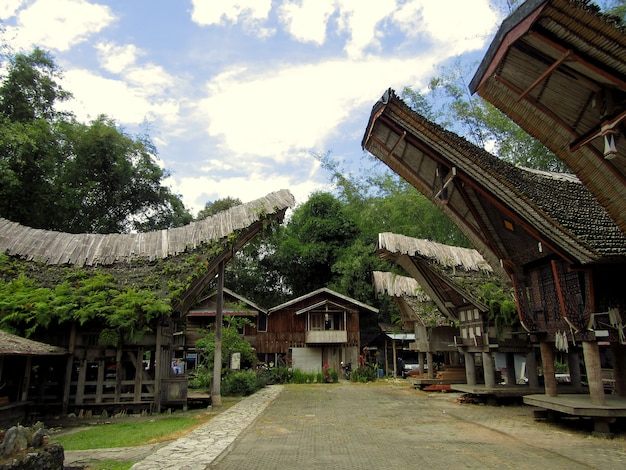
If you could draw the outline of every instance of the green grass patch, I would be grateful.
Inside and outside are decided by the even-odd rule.
[[[93,461],[86,466],[87,470],[129,470],[135,462],[118,461],[114,460],[103,460],[101,461]]]
[[[79,431],[52,436],[53,440],[62,444],[66,451],[125,447],[129,447],[177,439],[218,414],[214,412],[203,412],[201,413],[192,413],[180,416],[157,416],[151,419],[137,419],[137,421],[129,421],[135,418],[125,418],[124,422],[117,423],[97,424]],[[236,403],[239,399],[231,399],[223,403],[218,412],[221,412]]]

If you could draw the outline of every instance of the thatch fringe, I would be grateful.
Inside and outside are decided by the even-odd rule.
[[[452,268],[456,268],[460,267],[467,271],[493,271],[492,267],[485,260],[479,252],[473,249],[457,247],[442,244],[423,239],[412,238],[402,235],[387,232],[385,233],[380,233],[378,242],[379,248],[395,253],[405,254],[411,256],[418,256],[435,262],[445,267]]]
[[[414,297],[421,302],[431,301],[430,297],[424,293],[417,281],[413,277],[402,276],[389,272],[373,271],[373,283],[376,294],[386,294],[393,297]]]
[[[53,265],[71,264],[81,266],[104,265],[141,259],[150,261],[176,255],[197,248],[200,244],[213,242],[223,238],[236,231],[248,227],[266,216],[280,213],[296,204],[293,195],[287,190],[280,190],[258,199],[232,208],[200,221],[179,228],[142,233],[120,234],[72,234],[31,228],[0,218],[0,252],[25,259],[38,261]]]

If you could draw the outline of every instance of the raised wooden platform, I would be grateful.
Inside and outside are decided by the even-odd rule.
[[[591,402],[591,398],[589,394],[567,394],[551,397],[544,394],[534,394],[524,396],[523,400],[525,404],[537,407],[555,413],[559,413],[570,416],[579,417],[588,417],[593,419],[594,425],[594,434],[603,437],[611,437],[610,424],[615,418],[622,418],[626,417],[626,397],[621,397],[614,395],[605,395],[605,405],[596,405]]]
[[[475,395],[486,395],[498,397],[522,397],[526,395],[539,393],[544,391],[544,387],[531,388],[527,385],[502,385],[498,384],[494,387],[488,387],[483,384],[470,385],[466,384],[452,384],[451,386],[454,390]]]
[[[605,395],[605,400],[606,404],[604,406],[592,404],[590,395],[586,394],[573,394],[559,395],[555,397],[551,397],[544,394],[525,395],[523,399],[525,404],[556,411],[573,416],[594,417],[606,417],[610,418],[619,417],[626,417],[626,397],[620,397],[613,395]]]

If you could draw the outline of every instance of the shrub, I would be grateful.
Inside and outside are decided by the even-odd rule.
[[[350,378],[351,382],[356,382],[365,383],[369,381],[376,381],[376,369],[373,365],[369,364],[365,364],[351,371]]]
[[[257,383],[257,374],[254,372],[249,370],[247,371],[240,371],[227,374],[222,380],[221,387],[221,394],[225,396],[246,396],[255,392],[259,389]]]
[[[189,377],[188,384],[189,388],[194,389],[209,389],[211,381],[212,374],[204,364],[200,364],[197,369],[189,371]]]

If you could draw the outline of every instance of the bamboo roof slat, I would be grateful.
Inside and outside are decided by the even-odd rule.
[[[194,249],[205,243],[214,242],[238,230],[244,229],[265,215],[280,214],[296,203],[293,195],[287,190],[280,190],[253,201],[232,208],[183,227],[144,233],[118,234],[73,234],[35,229],[0,218],[0,252],[26,259],[54,265],[64,264],[85,265],[91,266],[101,264],[107,265],[136,259],[153,260],[179,254],[190,248]]]
[[[28,339],[0,330],[0,355],[57,355],[66,354],[69,352],[62,348],[35,341]]]

